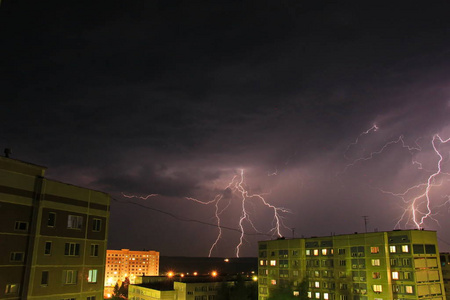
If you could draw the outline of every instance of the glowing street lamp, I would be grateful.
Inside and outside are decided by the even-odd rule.
[[[167,276],[170,278],[174,276],[174,273],[171,271],[167,273]]]
[[[215,271],[212,271],[211,275],[214,277],[215,277],[219,274]]]

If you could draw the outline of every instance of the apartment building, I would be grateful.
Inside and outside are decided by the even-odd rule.
[[[229,289],[236,285],[238,281],[237,278],[233,279],[221,277],[201,276],[180,276],[169,279],[166,277],[159,277],[143,276],[137,278],[137,284],[129,286],[128,300],[153,300],[166,299],[189,300],[216,300],[224,285]],[[248,278],[243,281],[244,286],[249,287],[257,283]]]
[[[137,276],[159,276],[159,252],[155,251],[132,251],[128,249],[122,249],[120,250],[107,250],[107,254],[105,278],[105,282],[106,286],[114,286],[119,281],[124,281],[126,276],[129,278],[131,284],[134,284]]]
[[[450,253],[440,253],[440,259],[441,263],[442,273],[444,284],[445,291],[447,299],[448,300],[450,300]]]
[[[46,169],[44,167],[0,156],[0,299],[35,299],[58,300],[64,299],[77,300],[97,300],[103,298],[104,272],[109,214],[110,196],[104,193],[44,178]]]
[[[424,299],[445,300],[445,293],[437,242],[436,232],[420,230],[397,230],[388,232],[378,232],[295,239],[282,239],[259,242],[259,300],[266,300],[272,293],[287,291],[295,297],[305,293],[308,298],[329,300],[404,299]]]

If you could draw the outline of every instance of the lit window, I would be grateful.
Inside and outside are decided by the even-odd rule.
[[[320,288],[320,282],[318,281],[317,280],[314,284],[315,288]]]
[[[263,266],[264,264],[264,260],[260,260],[260,265]]]
[[[392,273],[392,279],[398,280],[399,278],[399,272],[395,271],[393,272]]]
[[[293,296],[299,296],[300,295],[299,291],[293,291]]]
[[[371,248],[371,253],[374,254],[379,253],[379,247],[371,247],[370,250]]]
[[[306,254],[307,256],[311,255],[311,250],[309,249],[306,250]]]
[[[324,293],[323,298],[323,299],[328,300],[329,298],[329,293]]]
[[[69,215],[68,217],[68,221],[67,228],[76,229],[80,229],[82,228],[83,218],[82,216]]]
[[[402,245],[402,252],[407,253],[409,252],[409,246],[407,245]]]
[[[380,266],[380,259],[372,259],[372,260],[371,263],[372,261],[372,266]]]
[[[319,254],[319,250],[317,249],[312,250],[314,251],[313,254],[314,252],[314,256],[318,256]]]
[[[380,272],[373,272],[372,274],[372,278],[375,279],[380,279],[381,277]]]
[[[322,255],[325,255],[323,256],[327,255],[328,251],[327,250],[329,249],[322,249]]]
[[[274,280],[271,280],[271,284],[274,285],[276,285],[277,284],[276,280],[272,279]]]
[[[308,298],[312,298],[312,292],[308,291],[307,294]]]
[[[405,286],[405,289],[406,293],[411,294],[413,293],[413,286]]]
[[[315,294],[315,298],[318,299],[320,299],[320,292],[316,292]]]
[[[9,294],[18,293],[19,291],[19,284],[8,284],[6,285],[5,294]]]
[[[382,285],[373,285],[373,291],[376,293],[381,293],[382,291]]]
[[[276,260],[271,260],[270,262],[270,266],[276,266]]]
[[[88,275],[88,282],[92,283],[96,283],[97,281],[97,274],[98,270],[94,269],[93,270],[89,270]]]
[[[396,246],[389,246],[389,249],[390,253],[396,253]]]

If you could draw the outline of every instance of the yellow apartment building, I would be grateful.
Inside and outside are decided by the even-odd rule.
[[[34,299],[57,300],[65,299],[74,300],[98,300],[103,298],[104,274],[108,227],[110,199],[108,194],[52,180],[45,178],[46,167],[40,166],[5,157],[0,157],[0,299]]]

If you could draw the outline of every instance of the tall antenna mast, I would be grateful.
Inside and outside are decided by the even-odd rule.
[[[367,234],[367,228],[368,220],[368,216],[362,216],[362,217],[364,220],[365,231]]]

